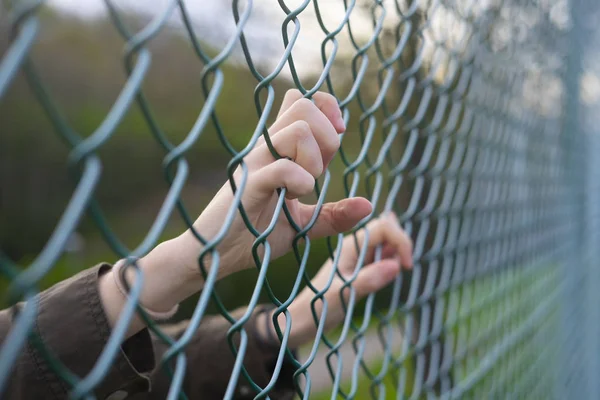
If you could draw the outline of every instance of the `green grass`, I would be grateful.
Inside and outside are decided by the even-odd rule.
[[[361,370],[354,394],[351,398],[358,399],[378,399],[393,400],[397,399],[398,377],[404,370],[406,384],[404,386],[404,396],[411,396],[414,378],[414,368],[410,360],[406,360],[401,369],[392,368],[391,364],[388,364],[388,368],[387,372],[379,384],[365,374],[363,368]],[[339,393],[334,397],[332,397],[331,389],[328,389],[311,395],[310,398],[316,400],[322,400],[336,398],[343,398]],[[370,371],[376,375],[382,370],[383,364],[383,359],[378,359],[366,363]],[[349,395],[352,386],[350,381],[345,381],[341,386],[343,391]]]

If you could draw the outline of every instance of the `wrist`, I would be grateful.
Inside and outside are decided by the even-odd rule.
[[[291,317],[291,330],[287,344],[287,347],[294,349],[312,340],[316,331],[316,326],[312,318],[309,305],[302,304],[298,305],[293,302],[288,309]],[[263,311],[259,311],[256,322],[256,330],[259,337],[260,341],[270,346],[279,346],[280,342],[273,321],[273,317],[277,309],[269,309]],[[284,333],[286,326],[286,318],[285,313],[280,313],[277,320],[280,330]],[[304,309],[301,308],[305,305]]]
[[[177,264],[184,270],[184,274],[189,280],[199,282],[203,285],[204,280],[200,264],[200,256],[204,248],[204,246],[194,235],[189,229],[179,236],[171,240],[169,245],[171,249],[177,256]],[[239,259],[240,251],[228,251],[228,249],[223,249],[217,246],[218,258],[217,269],[218,267],[217,280],[221,279],[231,274],[234,266],[243,265]],[[212,252],[208,252],[202,259],[202,265],[206,274],[209,275],[212,265]]]
[[[312,315],[311,306],[309,301],[303,301],[302,294],[301,294],[299,299],[291,304],[288,309],[292,319],[292,328],[290,336],[290,343],[293,343],[295,347],[303,345],[313,340],[317,331],[317,325],[314,320]]]
[[[144,274],[144,288],[141,299],[148,301],[144,305],[149,308],[163,311],[172,307],[202,289],[203,281],[196,259],[192,254],[200,254],[201,246],[193,249],[189,247],[188,243],[184,242],[179,237],[161,243],[145,256],[138,261],[138,265]],[[136,276],[132,268],[127,278]]]
[[[127,299],[122,294],[115,281],[112,270],[111,270],[99,277],[98,287],[98,291],[105,315],[106,315],[109,324],[112,328],[116,325]],[[127,337],[130,337],[139,331],[144,328],[144,323],[136,313],[130,321],[127,331]]]
[[[99,283],[99,292],[105,313],[111,326],[115,325],[128,298],[128,292],[127,287],[133,287],[140,271],[143,275],[143,285],[138,301],[141,306],[148,311],[151,317],[170,316],[179,303],[202,289],[203,281],[198,268],[194,271],[189,260],[187,254],[191,254],[189,249],[182,248],[183,242],[173,239],[160,244],[149,253],[136,262],[139,272],[135,266],[126,266],[126,260],[118,261],[113,268],[101,277]],[[143,328],[144,324],[137,315],[131,322],[128,331],[128,337]]]

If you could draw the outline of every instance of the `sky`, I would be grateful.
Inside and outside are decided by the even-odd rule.
[[[249,20],[243,28],[252,56],[260,63],[272,69],[282,57],[284,50],[281,31],[286,14],[274,0],[255,0],[251,2],[240,0],[240,14],[247,4],[252,4]],[[230,1],[219,0],[185,1],[186,7],[194,22],[198,37],[217,48],[223,48],[234,33],[236,28]],[[293,56],[304,61],[298,64],[301,75],[315,73],[315,67],[322,67],[320,55],[320,46],[314,44],[323,42],[325,35],[317,24],[314,9],[311,4],[299,16],[301,28],[298,40],[294,46]],[[65,12],[88,18],[106,15],[106,7],[103,0],[88,0],[84,2],[76,0],[52,0],[47,3]],[[132,11],[151,16],[160,15],[173,2],[169,0],[154,0],[152,9],[148,10],[148,2],[137,0],[118,0],[113,2],[119,9]],[[320,0],[321,14],[328,29],[335,29],[342,21],[344,13],[343,1]],[[371,21],[365,13],[354,13],[351,22],[360,40],[366,41],[372,32]],[[342,32],[339,39],[346,45],[340,46],[343,51],[351,51],[348,40],[347,32]],[[179,13],[176,9],[169,21],[175,25],[182,25]],[[292,10],[303,2],[296,0],[284,2]],[[238,46],[232,59],[241,61],[241,50]],[[294,29],[294,24],[290,22],[288,31],[291,36]]]
[[[244,30],[253,60],[267,72],[272,71],[282,58],[284,50],[281,30],[286,14],[276,0],[239,0],[240,13],[251,4],[251,13]],[[472,32],[471,26],[464,23],[457,15],[467,11],[477,19],[495,0],[456,0],[452,3],[456,9],[451,11],[439,3],[434,12],[427,15],[430,22],[424,42],[426,60],[430,60],[440,53],[434,53],[434,42],[442,40],[448,48],[460,50]],[[232,2],[228,0],[197,0],[184,2],[195,25],[197,36],[219,50],[233,37],[236,28],[232,13]],[[313,1],[299,14],[300,34],[292,52],[296,63],[300,77],[318,74],[324,69],[319,51],[325,35],[317,20]],[[524,98],[542,105],[546,112],[554,112],[551,100],[561,97],[560,79],[549,77],[540,72],[523,85]],[[49,0],[48,4],[66,13],[74,14],[83,18],[95,18],[107,14],[105,0]],[[111,0],[120,10],[129,10],[153,17],[163,14],[174,1],[170,0],[154,0],[150,9],[146,0]],[[374,33],[372,18],[367,8],[357,8],[351,13],[350,22],[356,41],[360,44],[365,44]],[[342,0],[317,0],[325,27],[329,30],[335,30],[343,21],[345,10]],[[537,0],[536,6],[548,10],[549,19],[559,29],[567,29],[569,25],[567,0]],[[592,66],[582,75],[581,86],[582,100],[587,104],[599,103],[600,97],[600,72]],[[348,29],[343,29],[337,37],[339,41],[339,56],[348,59],[357,52],[349,40]],[[401,18],[395,9],[396,0],[383,0],[383,4],[388,11],[383,21],[384,26],[396,26]],[[535,25],[540,14],[535,8],[529,11],[525,10],[516,14],[518,25],[527,28]],[[526,45],[529,38],[521,31],[517,33],[508,27],[498,30],[499,35],[505,34]],[[230,61],[243,62],[241,47],[237,44]],[[292,10],[300,6],[304,0],[285,0],[284,4]],[[171,14],[170,23],[176,26],[181,24],[180,14],[176,10]],[[436,79],[440,82],[448,71],[439,69]],[[287,33],[291,36],[295,26],[290,22]],[[282,72],[283,76],[291,77],[287,65]],[[534,61],[525,61],[531,63],[532,71],[538,68]],[[435,4],[430,0],[419,0],[424,4]],[[357,0],[358,5],[368,0]],[[547,104],[542,104],[541,99],[545,99]]]

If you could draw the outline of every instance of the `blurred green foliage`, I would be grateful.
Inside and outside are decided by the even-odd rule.
[[[381,379],[384,392],[382,392],[380,387],[370,378],[365,374],[361,373],[361,377],[358,381],[355,394],[353,398],[360,399],[366,399],[373,398],[389,400],[394,400],[400,397],[398,393],[398,382],[399,376],[402,376],[406,383],[404,385],[404,396],[407,398],[411,396],[413,390],[414,374],[414,367],[411,358],[407,358],[399,369],[388,367],[388,371]],[[373,373],[377,374],[382,371],[383,363],[381,359],[371,360],[366,362],[366,367]],[[328,400],[334,398],[343,398],[340,396],[332,396],[331,389],[329,388],[320,393],[311,394],[311,399],[320,400]],[[341,387],[345,393],[350,393],[352,389],[351,382],[342,382]],[[423,398],[426,396],[416,397]]]

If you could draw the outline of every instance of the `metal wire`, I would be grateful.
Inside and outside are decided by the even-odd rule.
[[[5,258],[0,260],[0,273],[10,281],[10,301],[28,300],[0,351],[0,391],[14,362],[32,330],[38,306],[34,300],[40,281],[52,270],[87,211],[116,257],[134,260],[157,245],[171,215],[178,212],[190,228],[193,222],[180,196],[190,172],[186,154],[204,139],[203,132],[213,128],[231,158],[226,171],[236,195],[219,235],[209,240],[194,232],[205,245],[198,262],[207,280],[185,332],[177,341],[170,340],[152,320],[149,327],[171,346],[160,363],[175,360],[169,398],[180,398],[187,361],[183,351],[202,322],[211,298],[231,325],[227,340],[236,359],[225,398],[232,398],[241,375],[250,381],[257,398],[269,398],[286,356],[294,360],[297,395],[305,399],[313,395],[310,367],[316,360],[318,344],[325,346],[331,397],[355,398],[366,378],[372,398],[598,398],[596,372],[599,328],[595,285],[600,281],[597,267],[600,220],[596,154],[600,149],[597,133],[581,122],[586,111],[579,95],[584,56],[593,50],[588,38],[594,31],[586,21],[597,7],[590,2],[578,1],[341,0],[335,24],[328,23],[325,0],[277,1],[286,16],[281,27],[282,54],[268,75],[258,67],[245,33],[255,1],[231,1],[231,17],[236,27],[216,54],[206,49],[183,0],[169,0],[141,30],[134,31],[111,0],[105,0],[105,7],[123,41],[123,59],[127,80],[109,112],[91,135],[83,138],[72,128],[49,92],[30,53],[43,33],[38,16],[43,2],[22,0],[6,6],[11,29],[10,47],[0,58],[0,100],[19,73],[23,74],[55,130],[70,148],[68,162],[76,187],[43,251],[28,265],[18,267]],[[315,190],[318,205],[308,226],[299,227],[285,207],[285,189],[281,190],[271,225],[263,233],[251,225],[240,202],[248,174],[243,160],[262,136],[275,156],[266,126],[276,104],[276,79],[287,79],[308,98],[321,89],[336,95],[348,128],[338,155],[344,168],[327,171]],[[377,210],[363,222],[393,210],[415,242],[413,273],[399,275],[388,292],[371,294],[359,309],[352,284],[365,258],[341,289],[349,293],[341,334],[334,341],[322,331],[328,307],[318,319],[316,309],[336,277],[340,237],[327,240],[334,266],[326,288],[312,288],[307,268],[312,243],[307,236],[332,185],[341,183],[346,198],[365,192]],[[132,108],[139,107],[153,137],[164,152],[163,171],[170,188],[147,235],[135,249],[128,249],[113,231],[93,193],[103,172],[98,151],[111,141],[118,125]],[[200,76],[205,101],[192,128],[179,144],[169,142],[142,88],[152,61],[149,46],[178,13],[184,36],[203,65]],[[237,319],[230,315],[215,289],[219,260],[218,246],[239,212],[256,240],[252,252],[259,274],[246,314]],[[239,51],[256,81],[254,96],[258,120],[248,143],[239,152],[229,140],[215,108],[225,81],[222,66]],[[274,321],[282,345],[272,378],[264,388],[255,383],[243,366],[248,337],[244,328],[264,289],[277,309]],[[118,352],[129,321],[137,309],[141,283],[134,286],[121,318],[93,369],[85,376],[73,376],[46,351],[47,361],[72,388],[72,398],[90,398]],[[278,298],[267,275],[270,262],[269,235],[282,212],[298,233],[292,244],[298,274],[288,298]],[[312,311],[317,334],[309,356],[299,360],[287,347],[291,318],[288,308],[304,283],[313,289]],[[324,37],[319,47],[322,67],[309,88],[300,70],[304,60],[294,54],[302,34],[301,18],[311,18]],[[373,336],[381,349],[377,366],[364,360],[365,348]],[[372,24],[367,35],[362,35],[358,15]],[[335,79],[346,75],[351,83],[341,90]],[[561,10],[570,22],[562,25],[554,16]],[[241,166],[243,178],[235,184],[232,173]],[[278,326],[277,315],[286,314],[287,326]],[[340,350],[345,343],[352,343],[352,356]],[[559,94],[544,90],[558,81]],[[344,60],[341,49],[352,54]]]

